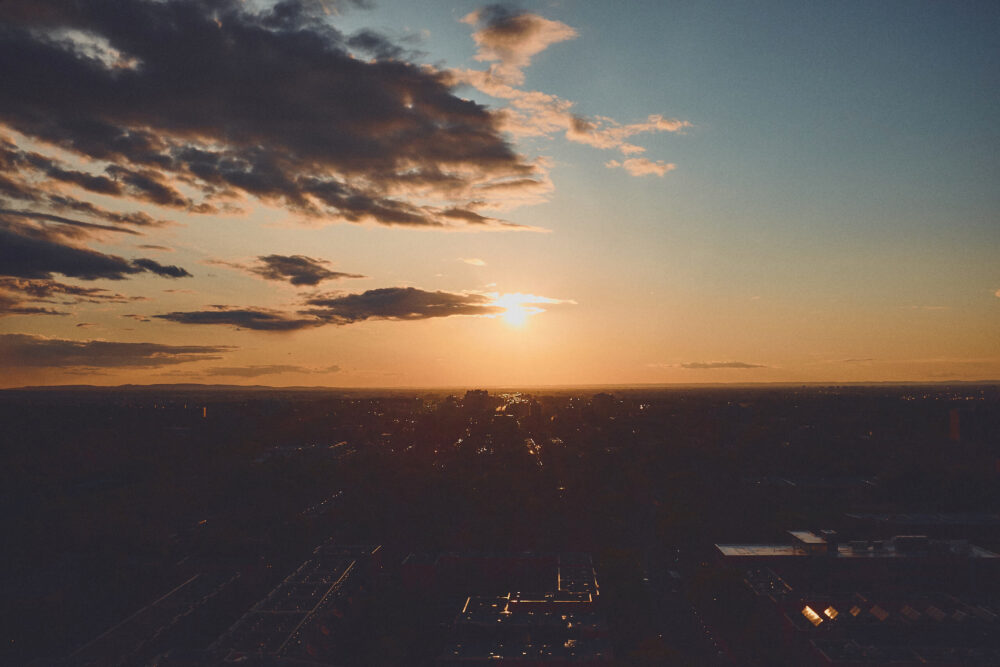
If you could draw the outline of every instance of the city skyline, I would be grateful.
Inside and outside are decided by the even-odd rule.
[[[1000,211],[997,115],[1000,110],[1000,11],[994,3],[849,3],[819,7],[772,1],[756,8],[719,3],[630,3],[626,12],[604,3],[564,2],[487,5],[469,2],[169,2],[116,6],[8,1],[0,8],[0,52],[9,67],[0,116],[0,385],[202,382],[286,386],[485,386],[670,383],[985,381],[1000,379]]]

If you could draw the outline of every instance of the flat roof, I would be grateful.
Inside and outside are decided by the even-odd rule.
[[[869,520],[882,523],[893,523],[899,525],[916,525],[920,526],[943,525],[968,526],[1000,526],[1000,514],[992,513],[847,513],[847,517],[860,520]]]
[[[825,544],[826,540],[822,537],[811,531],[803,530],[789,530],[788,533],[801,542],[807,544]]]
[[[791,544],[759,544],[725,545],[717,544],[716,547],[724,556],[731,557],[756,557],[779,556],[809,556],[800,546]]]
[[[899,552],[889,541],[885,541],[881,549],[867,549],[863,551],[854,550],[849,544],[839,544],[836,552],[832,552],[817,556],[809,553],[803,547],[793,544],[715,544],[716,548],[726,557],[832,557],[851,559],[915,558],[927,557],[928,550]],[[1000,558],[1000,555],[981,547],[964,543],[962,548],[968,548],[967,556],[971,558],[988,559]],[[949,551],[955,552],[956,544],[947,541]]]

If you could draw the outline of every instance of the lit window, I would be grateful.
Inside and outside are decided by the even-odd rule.
[[[824,614],[831,620],[835,619],[839,614],[839,613],[834,607],[830,606],[824,610]]]
[[[805,606],[801,613],[815,626],[819,626],[824,620],[809,606]]]

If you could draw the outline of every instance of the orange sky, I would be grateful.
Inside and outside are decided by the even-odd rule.
[[[373,9],[285,16],[233,2],[214,10],[186,2],[133,3],[127,16],[108,15],[99,7],[38,13],[37,4],[15,0],[0,7],[0,46],[10,77],[0,114],[0,386],[185,382],[341,386],[484,386],[647,383],[967,381],[1000,379],[1000,157],[994,119],[1000,110],[999,10],[958,3],[945,9],[930,2],[797,10],[775,2],[759,15],[736,16],[722,5],[649,15],[594,5],[532,6],[519,11],[461,3],[384,3]]]

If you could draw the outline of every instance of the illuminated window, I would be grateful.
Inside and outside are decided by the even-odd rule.
[[[824,611],[824,613],[828,618],[832,620],[836,618],[840,614],[833,606],[828,606]]]
[[[824,620],[809,606],[805,606],[801,613],[815,626],[819,626]]]
[[[857,606],[853,606],[850,610],[851,615],[855,617],[856,617],[862,612],[861,608]]]

